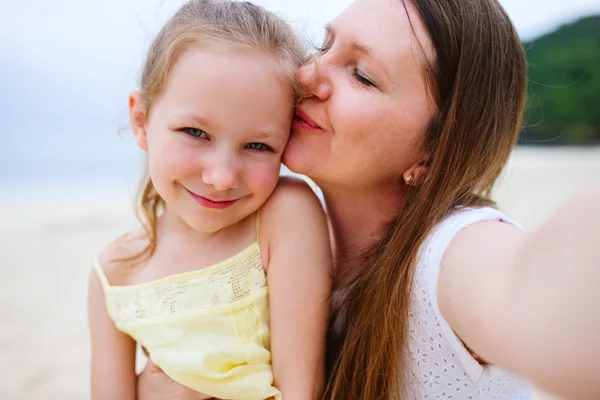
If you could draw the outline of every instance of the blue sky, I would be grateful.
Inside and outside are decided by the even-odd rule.
[[[126,123],[126,102],[128,93],[134,89],[145,49],[161,25],[184,0],[31,0],[27,1],[4,1],[0,15],[0,130],[0,177],[21,176],[28,178],[36,174],[74,174],[74,166],[101,171],[129,170],[139,163],[139,156],[126,132],[120,137],[116,131]],[[539,0],[501,0],[523,38],[529,39],[583,15],[600,14],[600,0],[573,0],[567,1]],[[351,0],[257,0],[256,2],[281,15],[309,38],[320,40],[323,25],[349,4]]]

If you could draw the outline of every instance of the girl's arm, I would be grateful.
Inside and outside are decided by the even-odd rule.
[[[571,400],[600,398],[600,232],[600,187],[575,198],[543,225],[528,235],[500,222],[483,222],[464,229],[452,242],[444,258],[438,288],[440,309],[450,325],[471,349],[487,361],[513,371],[530,380],[544,390]]]
[[[112,400],[116,399],[123,400],[136,400],[136,392],[135,355],[136,346],[135,341],[127,335],[117,330],[107,311],[102,284],[95,271],[91,271],[89,282],[88,299],[88,313],[91,342],[91,400]]]
[[[330,307],[331,279],[329,273],[331,266],[331,254],[328,231],[325,214],[313,191],[304,183],[283,178],[261,213],[261,249],[267,270],[270,306],[272,364],[274,373],[274,384],[282,393],[282,397],[287,400],[308,400],[321,398],[324,388],[324,363],[325,341]]]

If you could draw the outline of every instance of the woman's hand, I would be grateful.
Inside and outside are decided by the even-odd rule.
[[[137,382],[137,400],[199,400],[212,399],[212,397],[201,394],[193,390],[179,384],[167,376],[157,364],[149,360],[146,365],[143,371],[139,374]]]

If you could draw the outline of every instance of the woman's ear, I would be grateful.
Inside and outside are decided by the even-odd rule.
[[[428,159],[424,159],[410,166],[403,174],[403,178],[406,185],[411,186],[419,186],[424,183],[427,177],[429,167],[428,166]]]
[[[133,91],[129,96],[129,99],[128,103],[131,128],[137,144],[140,148],[146,151],[148,150],[146,127],[147,118],[146,115],[146,108],[144,100],[141,94],[137,91]]]

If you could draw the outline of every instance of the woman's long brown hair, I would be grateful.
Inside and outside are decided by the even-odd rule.
[[[435,58],[424,72],[439,109],[430,122],[424,141],[425,150],[429,156],[429,169],[426,181],[419,187],[409,187],[404,205],[383,239],[372,250],[369,257],[361,262],[361,274],[341,290],[343,297],[340,313],[344,329],[338,336],[334,332],[330,339],[333,362],[326,398],[338,400],[402,399],[408,375],[408,333],[412,286],[419,249],[429,232],[457,206],[478,207],[492,204],[490,193],[514,146],[518,136],[526,94],[526,62],[520,40],[504,10],[496,0],[406,0],[415,7],[429,35],[435,51]]]

